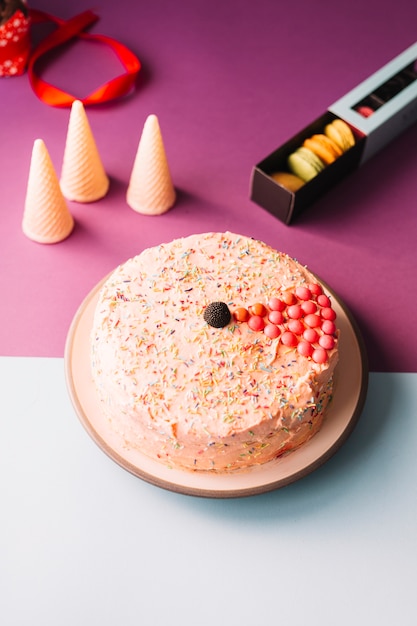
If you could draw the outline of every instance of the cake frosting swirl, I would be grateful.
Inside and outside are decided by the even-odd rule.
[[[211,232],[186,237],[150,248],[118,267],[105,282],[100,291],[91,334],[92,375],[103,412],[125,445],[169,466],[190,470],[228,471],[264,463],[303,444],[319,430],[332,393],[333,374],[338,360],[338,332],[330,299],[312,273],[295,260],[260,241],[236,234]],[[221,302],[230,310],[229,322],[220,327],[210,325],[204,314],[209,304]]]

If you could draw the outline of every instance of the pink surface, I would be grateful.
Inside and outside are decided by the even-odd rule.
[[[341,1],[336,12],[330,2],[316,4],[305,1],[283,7],[273,0],[212,2],[154,0],[146,5],[120,0],[116,7],[106,0],[92,6],[101,17],[91,31],[118,38],[138,55],[144,67],[135,93],[122,101],[86,109],[105,168],[112,181],[108,197],[90,205],[68,203],[76,221],[74,232],[66,241],[52,246],[37,244],[23,236],[21,224],[32,147],[35,138],[43,138],[59,176],[70,111],[46,106],[32,92],[27,76],[0,79],[0,103],[3,121],[0,137],[0,321],[0,355],[62,356],[69,325],[79,305],[95,284],[118,264],[148,246],[195,232],[228,229],[261,239],[305,263],[335,290],[356,317],[365,339],[372,371],[416,371],[417,335],[409,328],[409,316],[416,308],[415,242],[417,223],[415,173],[417,169],[417,125],[412,128],[314,205],[290,228],[249,200],[249,181],[252,166],[326,110],[328,106],[416,40],[417,4],[399,0],[394,17],[383,11],[376,0],[361,4],[361,21],[348,1]],[[137,214],[126,205],[127,185],[145,119],[152,113],[157,114],[178,198],[175,207],[165,215],[150,217]],[[79,42],[45,66],[44,77],[81,97],[121,70],[110,49]],[[66,18],[89,7],[79,0],[64,6],[45,0],[31,5]],[[326,37],[316,37],[326,23]]]

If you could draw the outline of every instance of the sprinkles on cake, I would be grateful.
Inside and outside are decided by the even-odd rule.
[[[175,241],[145,251],[116,270],[102,288],[96,310],[91,342],[93,373],[100,401],[112,427],[128,447],[136,448],[170,467],[185,467],[193,470],[226,471],[247,467],[254,461],[262,463],[288,451],[319,430],[323,410],[330,401],[332,375],[337,359],[338,340],[337,319],[330,299],[308,271],[289,257],[256,240],[230,233],[207,233]],[[225,317],[215,318],[217,326],[205,320],[205,312],[215,303],[220,304]],[[282,340],[285,333],[291,333],[291,345],[285,345]],[[250,327],[249,320],[257,316],[258,329]]]

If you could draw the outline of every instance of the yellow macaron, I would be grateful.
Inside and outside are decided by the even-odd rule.
[[[355,145],[355,139],[351,129],[343,120],[339,119],[335,119],[333,122],[325,126],[324,132],[326,136],[330,138],[333,142],[337,144],[342,151],[345,152]]]

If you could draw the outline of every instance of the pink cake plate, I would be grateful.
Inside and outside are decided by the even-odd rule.
[[[73,319],[67,338],[65,352],[65,367],[68,390],[77,415],[85,429],[99,447],[114,461],[126,470],[145,481],[162,488],[188,495],[212,498],[232,498],[256,495],[281,488],[306,476],[321,466],[338,451],[353,430],[361,414],[366,397],[368,382],[368,370],[366,353],[361,335],[353,318],[347,308],[325,283],[317,279],[332,297],[333,307],[336,311],[340,333],[340,360],[335,373],[334,396],[321,429],[312,439],[297,450],[267,463],[247,470],[219,473],[208,471],[191,471],[172,469],[148,457],[135,449],[130,449],[122,439],[111,429],[108,421],[103,414],[95,390],[90,369],[90,335],[98,295],[105,278],[90,293],[82,303]]]

